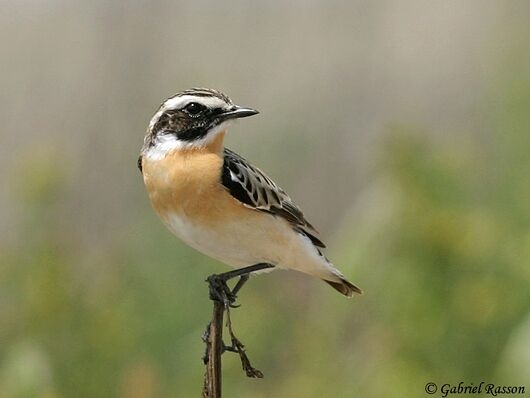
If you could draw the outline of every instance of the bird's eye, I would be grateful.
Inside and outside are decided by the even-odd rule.
[[[195,102],[191,102],[184,108],[187,113],[193,116],[195,116],[202,112],[205,108],[205,106],[201,104]]]

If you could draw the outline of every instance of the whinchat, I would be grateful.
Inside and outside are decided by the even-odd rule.
[[[293,269],[319,278],[347,297],[363,292],[343,276],[325,256],[321,251],[325,246],[314,227],[308,222],[300,209],[286,193],[262,171],[234,152],[224,147],[224,139],[228,128],[234,120],[258,114],[256,110],[235,105],[227,96],[216,90],[200,88],[185,90],[167,99],[159,108],[150,121],[138,163],[152,205],[166,226],[180,239],[202,253],[238,269],[256,264],[264,263],[273,268]]]

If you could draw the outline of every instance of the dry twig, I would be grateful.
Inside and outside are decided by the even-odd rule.
[[[202,397],[205,398],[221,398],[222,392],[222,366],[221,357],[224,351],[229,351],[234,352],[239,355],[243,369],[248,377],[255,378],[263,378],[263,373],[252,366],[246,353],[244,344],[235,336],[230,316],[230,308],[234,308],[235,295],[246,281],[250,272],[272,267],[270,264],[257,264],[252,266],[223,274],[210,276],[207,280],[210,292],[210,298],[214,302],[212,319],[206,330],[202,338],[206,345],[206,352],[203,358],[206,368],[204,379]],[[231,346],[226,346],[223,342],[223,323],[225,310],[227,314],[227,320],[226,324],[231,340]],[[233,290],[228,289],[226,281],[239,275],[240,279]]]

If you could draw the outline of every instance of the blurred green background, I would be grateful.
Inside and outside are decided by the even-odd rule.
[[[365,290],[365,295],[349,301],[322,283],[297,273],[280,271],[254,278],[239,296],[243,307],[233,312],[236,331],[247,346],[253,363],[267,375],[263,380],[245,379],[236,356],[224,357],[224,388],[226,397],[423,397],[425,383],[490,383],[530,386],[530,3],[526,1],[392,1],[196,2],[131,2],[26,0],[1,2],[0,24],[1,80],[0,106],[0,398],[120,397],[133,398],[200,396],[203,375],[201,335],[211,313],[204,277],[228,268],[191,250],[167,232],[150,207],[136,163],[146,126],[159,103],[179,90],[196,86],[217,88],[227,93],[237,103],[257,108],[262,114],[233,128],[226,144],[265,170],[292,195],[329,245],[326,253],[349,278]]]

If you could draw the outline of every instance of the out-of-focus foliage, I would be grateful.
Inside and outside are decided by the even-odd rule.
[[[514,44],[499,54],[490,54],[497,64],[481,87],[474,114],[465,115],[453,123],[429,123],[410,114],[392,113],[375,133],[379,138],[359,151],[344,134],[356,131],[344,97],[314,121],[322,134],[314,134],[295,116],[310,118],[318,101],[289,96],[295,105],[279,104],[276,112],[285,131],[271,140],[268,154],[247,143],[247,149],[276,171],[271,174],[299,191],[300,202],[309,204],[308,218],[327,221],[328,256],[367,293],[348,302],[319,281],[281,271],[254,278],[239,296],[243,306],[232,313],[236,332],[247,346],[253,363],[267,375],[263,380],[245,379],[236,356],[224,355],[224,388],[226,397],[422,397],[425,383],[492,382],[530,387],[530,70],[528,37],[513,30]],[[201,335],[211,312],[204,277],[224,268],[178,242],[162,227],[149,208],[131,155],[118,152],[125,133],[120,130],[120,119],[112,123],[105,125],[116,145],[109,157],[99,145],[111,145],[106,137],[85,143],[92,150],[78,157],[65,150],[65,141],[43,139],[39,145],[28,145],[14,155],[4,187],[10,198],[10,228],[0,247],[0,398],[124,397],[134,398],[199,396],[203,377]],[[366,169],[366,178],[355,177],[350,158],[354,152]],[[101,185],[93,170],[107,172],[110,180]],[[40,120],[36,109],[28,113],[28,124]],[[128,217],[126,222],[112,218],[112,210]],[[309,108],[297,115],[296,99]],[[362,74],[343,82],[344,86],[363,78]],[[272,25],[276,19],[269,15],[260,21]],[[128,113],[117,104],[121,119]],[[270,128],[278,119],[270,112]],[[436,97],[437,91],[429,91],[424,98]],[[381,12],[392,6],[382,1]],[[73,127],[77,122],[61,115]],[[69,202],[82,196],[82,204]],[[340,222],[326,219],[334,215]]]

